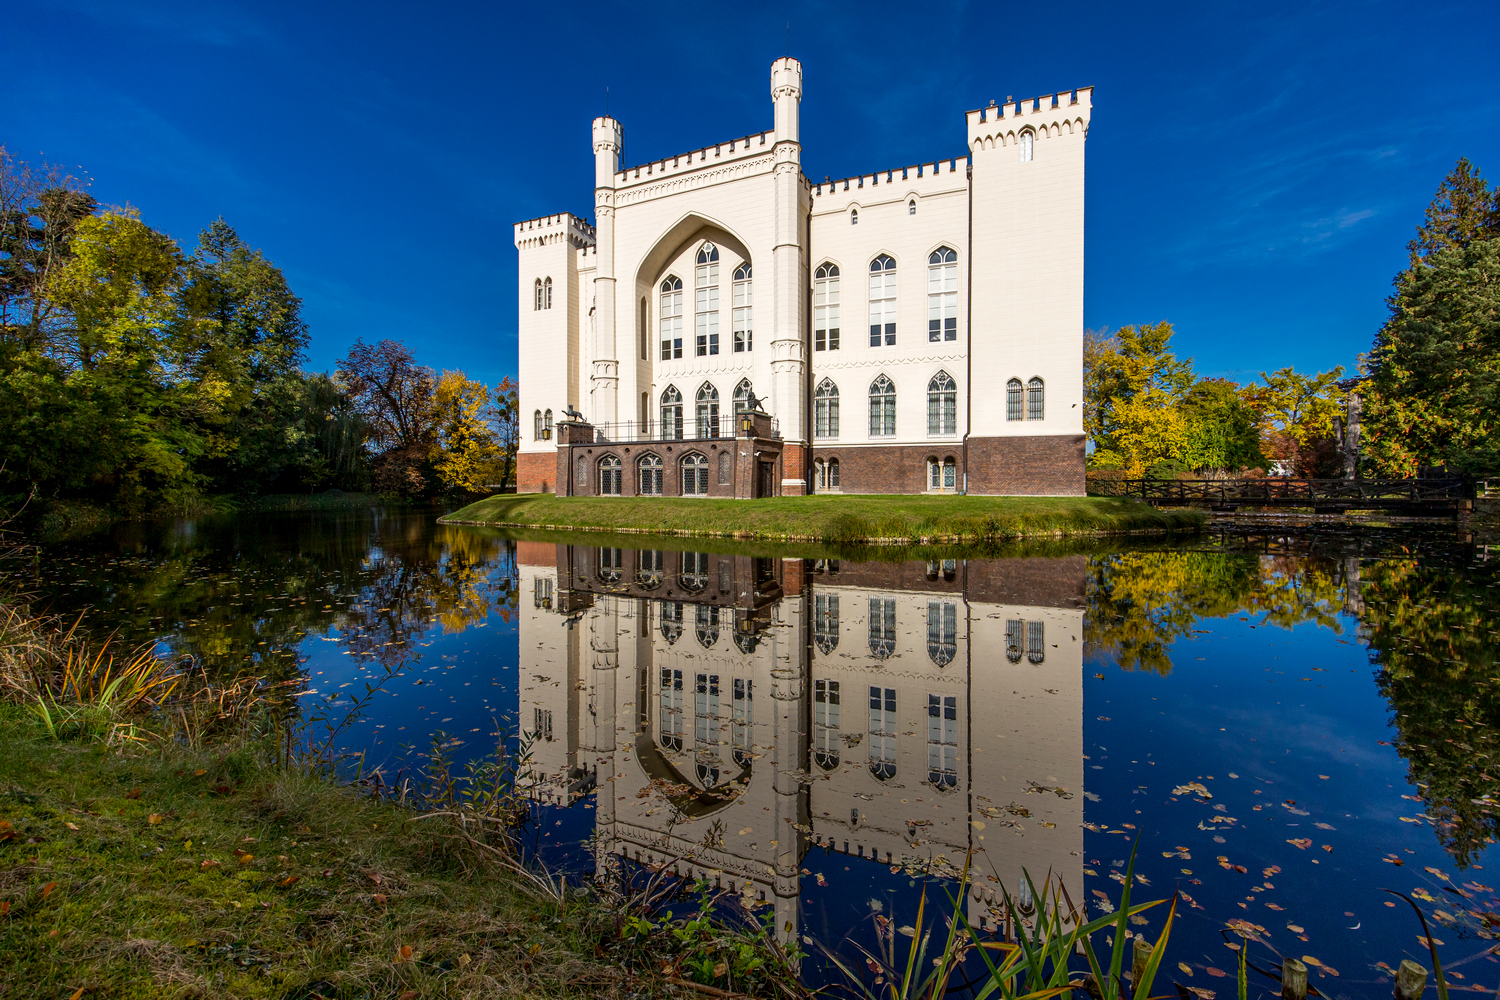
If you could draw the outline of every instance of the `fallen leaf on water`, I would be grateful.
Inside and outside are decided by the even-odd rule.
[[[1424,866],[1424,870],[1433,875],[1445,881],[1450,881],[1449,877],[1439,869]]]
[[[1329,780],[1329,776],[1320,774],[1319,773],[1318,777],[1323,780]]]
[[[148,817],[148,824],[153,825],[158,825],[162,823],[164,817],[160,814],[150,814]]]
[[[1416,935],[1418,941],[1425,947],[1427,943],[1427,938],[1422,935]],[[1445,944],[1445,942],[1435,937],[1431,938],[1432,944],[1440,946]]]
[[[1327,852],[1331,853],[1333,849],[1332,846],[1333,845],[1326,844],[1320,845],[1323,850]]]
[[[1310,839],[1300,838],[1298,839],[1288,839],[1286,842],[1295,846],[1300,850],[1304,850],[1313,844]]]
[[[1193,969],[1185,963],[1179,962],[1178,967],[1183,973],[1189,976],[1193,976]]]
[[[1205,799],[1211,799],[1213,796],[1205,786],[1198,782],[1190,782],[1183,785],[1178,786],[1173,789],[1172,794],[1177,795],[1196,794]]]
[[[1263,869],[1263,877],[1269,878],[1273,875],[1279,873],[1283,870],[1278,866],[1272,865]]]
[[[749,835],[752,831],[752,827],[746,827],[738,831],[740,836]]]
[[[1227,976],[1227,973],[1222,970],[1215,967],[1210,966],[1206,968],[1206,972],[1211,976],[1217,978],[1222,978]]]
[[[1331,831],[1336,830],[1335,826],[1322,822],[1318,822],[1314,824],[1317,828]]]
[[[1216,992],[1210,989],[1188,986],[1183,988],[1200,1000],[1215,1000],[1216,996]]]

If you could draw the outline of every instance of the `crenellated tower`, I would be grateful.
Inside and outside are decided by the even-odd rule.
[[[596,170],[596,193],[595,198],[597,258],[594,282],[592,357],[590,417],[596,425],[616,422],[619,378],[619,364],[616,340],[615,211],[615,187],[623,139],[623,128],[620,122],[607,116],[593,120],[592,131]]]
[[[772,399],[784,441],[782,493],[790,496],[807,492],[806,363],[805,294],[806,280],[803,229],[806,212],[803,197],[799,127],[799,108],[802,91],[802,71],[800,61],[787,57],[774,61],[771,74],[771,91],[775,112],[774,146],[775,238],[772,255],[773,326],[771,339]]]

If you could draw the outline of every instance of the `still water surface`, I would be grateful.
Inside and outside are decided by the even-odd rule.
[[[1166,546],[1053,547],[1007,558],[858,562],[686,551],[686,539],[652,550],[511,541],[495,531],[436,525],[436,513],[271,514],[121,526],[85,539],[49,545],[28,584],[54,612],[89,610],[89,627],[194,656],[211,671],[308,678],[307,714],[357,715],[336,739],[390,778],[409,773],[435,738],[477,757],[504,740],[529,742],[539,807],[533,832],[543,860],[586,876],[602,852],[698,874],[774,911],[810,947],[809,978],[828,975],[821,948],[853,957],[852,942],[871,943],[876,913],[910,923],[920,885],[943,880],[972,853],[977,879],[965,906],[976,924],[1005,921],[1000,889],[1050,875],[1100,915],[1116,900],[1132,843],[1140,837],[1138,900],[1184,894],[1168,957],[1175,982],[1231,995],[1234,954],[1224,946],[1225,920],[1248,919],[1285,955],[1313,958],[1312,985],[1331,997],[1385,994],[1386,970],[1408,956],[1429,965],[1414,915],[1382,887],[1416,896],[1433,925],[1455,987],[1491,993],[1500,977],[1489,921],[1500,908],[1488,869],[1496,822],[1497,621],[1496,560],[1445,535],[1211,536]]]

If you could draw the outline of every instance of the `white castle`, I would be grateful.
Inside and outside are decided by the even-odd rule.
[[[792,495],[810,492],[1069,495],[1084,493],[1082,365],[1084,146],[1091,110],[1090,87],[967,112],[967,155],[816,183],[803,174],[799,125],[802,67],[786,57],[771,66],[774,129],[621,169],[622,124],[609,117],[593,120],[596,225],[566,213],[518,223],[520,404],[524,416],[517,488],[580,495]]]

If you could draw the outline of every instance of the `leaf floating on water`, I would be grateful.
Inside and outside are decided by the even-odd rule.
[[[1185,963],[1179,961],[1178,968],[1186,975],[1191,976],[1194,974],[1192,968]]]
[[[1204,988],[1189,986],[1183,987],[1198,1000],[1215,1000],[1216,996],[1216,991]]]
[[[1438,878],[1439,878],[1445,881],[1451,881],[1448,875],[1438,869],[1428,866],[1424,866],[1424,870]]]
[[[1337,829],[1333,826],[1323,822],[1318,822],[1314,824],[1316,828],[1326,830],[1333,831]]]
[[[1310,839],[1302,838],[1296,839],[1288,839],[1286,842],[1295,846],[1300,850],[1304,850],[1311,846],[1312,842]]]
[[[1222,970],[1212,966],[1208,966],[1205,971],[1211,976],[1217,978],[1227,977],[1227,973]]]
[[[1172,792],[1173,795],[1179,795],[1196,794],[1203,799],[1210,799],[1214,796],[1204,785],[1199,782],[1194,781],[1175,787]]]

